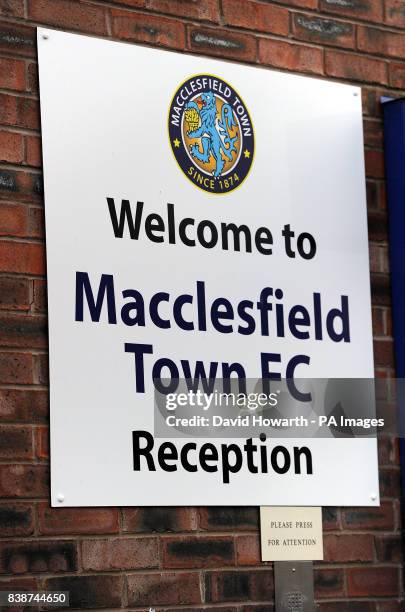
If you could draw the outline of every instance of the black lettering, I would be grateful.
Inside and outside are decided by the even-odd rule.
[[[181,460],[181,463],[185,470],[189,472],[197,472],[198,469],[196,464],[191,464],[188,459],[188,455],[189,451],[194,450],[195,452],[196,448],[196,443],[192,442],[184,444],[184,445],[181,450],[180,456]]]
[[[149,214],[145,220],[145,232],[150,241],[157,243],[161,243],[165,241],[163,236],[158,236],[154,233],[159,232],[165,232],[165,225],[163,220],[161,216],[157,214]]]
[[[240,237],[243,233],[245,240],[245,248],[246,252],[252,252],[252,243],[250,230],[247,225],[242,225],[238,226],[233,223],[221,223],[221,227],[222,243],[224,251],[229,249],[228,233],[231,233],[233,240],[233,250],[240,252]]]
[[[164,471],[168,472],[172,472],[177,471],[177,464],[168,464],[168,461],[175,461],[178,459],[178,455],[177,450],[174,444],[170,442],[165,442],[160,445],[158,452],[158,462],[160,466]]]
[[[280,474],[284,474],[289,471],[291,464],[291,459],[288,451],[286,447],[280,445],[273,448],[270,455],[271,463],[273,469],[276,473]],[[283,460],[283,465],[279,465],[278,460],[278,455],[281,455]]]
[[[146,354],[153,354],[153,346],[148,344],[143,344],[125,343],[125,352],[134,354],[135,372],[135,377],[136,393],[145,393],[144,362],[143,356]]]
[[[114,287],[114,280],[112,275],[102,274],[99,285],[96,303],[94,297],[90,283],[88,274],[85,272],[76,272],[75,318],[76,321],[83,321],[83,298],[85,293],[91,319],[94,322],[99,322],[102,308],[105,296],[107,299],[107,304],[108,324],[117,324]]]
[[[138,239],[143,210],[144,203],[138,201],[135,216],[135,220],[132,214],[131,207],[129,200],[122,200],[121,204],[119,221],[118,219],[114,199],[112,198],[107,198],[108,207],[115,237],[118,238],[122,238],[123,236],[126,223],[127,223],[128,228],[131,239]]]
[[[255,242],[257,250],[262,254],[267,255],[272,255],[272,250],[273,240],[271,231],[265,227],[261,227],[256,230],[255,237]],[[266,247],[270,244],[270,248]]]
[[[242,454],[239,446],[235,444],[221,444],[222,471],[222,477],[224,483],[230,483],[229,475],[232,473],[237,473],[241,469],[242,465]],[[233,462],[230,462],[230,457],[233,456],[234,460]]]
[[[122,291],[123,298],[132,298],[134,301],[124,304],[121,310],[121,318],[124,324],[130,326],[138,325],[141,326],[145,326],[145,318],[144,303],[142,295],[139,291],[130,289]],[[134,316],[130,316],[131,311],[135,311]]]
[[[312,475],[313,473],[312,455],[310,449],[305,446],[303,447],[294,447],[294,470],[296,474],[301,474],[301,455],[304,455],[306,460],[306,473]]]
[[[155,465],[152,457],[151,452],[154,446],[154,441],[153,437],[149,432],[145,431],[132,431],[133,455],[133,467],[134,471],[140,471],[140,458],[142,455],[145,457],[149,471],[156,471]],[[143,448],[140,447],[140,442],[141,438],[146,439],[146,446]]]

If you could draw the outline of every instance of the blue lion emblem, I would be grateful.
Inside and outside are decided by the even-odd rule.
[[[208,91],[201,94],[199,101],[201,107],[194,101],[188,102],[185,108],[185,117],[190,127],[199,126],[187,132],[188,138],[197,138],[201,139],[201,149],[199,144],[192,144],[190,147],[191,156],[205,164],[210,162],[211,157],[213,157],[216,165],[213,173],[214,177],[220,177],[225,164],[224,155],[228,161],[232,161],[233,153],[237,151],[235,144],[238,139],[237,135],[231,137],[230,132],[233,128],[237,126],[231,106],[228,104],[223,104],[221,112],[221,116],[217,123],[217,102],[216,97],[212,91]]]

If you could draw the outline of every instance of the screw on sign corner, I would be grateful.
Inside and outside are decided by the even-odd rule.
[[[301,592],[297,591],[293,591],[285,594],[282,601],[282,611],[295,612],[304,612],[305,608],[305,603],[307,599]]]

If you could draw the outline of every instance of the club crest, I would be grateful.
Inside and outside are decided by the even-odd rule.
[[[226,82],[218,77],[202,74],[190,78],[179,87],[172,100],[169,111],[168,126],[171,147],[178,164],[189,180],[198,187],[208,192],[216,194],[227,193],[240,186],[248,174],[252,164],[254,155],[254,133],[251,119],[245,104],[239,94]]]

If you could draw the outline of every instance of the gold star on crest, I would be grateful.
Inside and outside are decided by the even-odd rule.
[[[173,140],[173,143],[176,148],[179,148],[180,144],[179,138],[178,140],[177,138]]]
[[[250,151],[246,149],[245,149],[244,153],[244,157],[246,158],[250,158]]]

